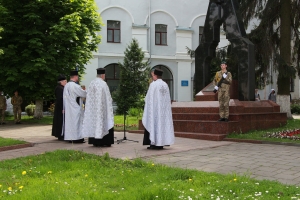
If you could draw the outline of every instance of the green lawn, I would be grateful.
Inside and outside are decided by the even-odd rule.
[[[22,116],[21,122],[28,124],[40,124],[51,125],[53,120],[53,117],[51,116],[44,116],[43,118],[39,120],[32,117],[24,116]],[[126,130],[137,130],[138,128],[138,122],[140,118],[129,116],[128,117],[127,115],[125,125],[126,123]],[[115,121],[115,130],[123,130],[124,119],[123,115],[115,115],[114,119]],[[10,117],[6,117],[6,120],[12,122],[14,121],[14,117],[12,116],[8,116]]]
[[[20,144],[24,144],[27,143],[27,142],[19,140],[17,140],[9,138],[4,138],[0,137],[0,147],[9,146]]]
[[[65,199],[91,199],[120,200],[145,200],[162,199],[166,200],[181,199],[276,199],[297,199],[300,193],[300,189],[295,186],[289,186],[270,181],[259,181],[251,179],[247,176],[236,176],[235,174],[223,175],[192,170],[173,168],[149,162],[145,162],[140,159],[130,160],[111,159],[107,153],[101,157],[94,155],[84,153],[80,151],[58,150],[58,151],[32,156],[9,160],[0,161],[0,198],[7,199],[37,200],[44,199],[50,200]]]
[[[126,126],[126,130],[138,130],[138,123],[141,118],[129,116],[126,116],[126,120],[125,122]],[[122,130],[125,128],[123,127],[124,121],[124,116],[122,115],[115,115],[114,118],[115,125],[114,129],[117,130]],[[122,126],[119,126],[120,125]]]
[[[51,116],[45,116],[41,119],[35,119],[32,117],[30,117],[26,115],[27,116],[22,116],[21,119],[21,123],[32,124],[40,124],[51,125],[53,121],[53,117]],[[10,121],[10,123],[14,121],[14,117],[13,116],[9,116],[4,120],[9,121]]]
[[[270,132],[270,133],[287,130],[299,129],[300,127],[300,120],[298,119],[292,119],[287,121],[287,125],[281,126],[283,127],[269,129],[265,130],[257,130],[251,131],[244,133],[238,133],[240,134],[234,133],[227,135],[227,138],[247,139],[252,140],[259,140],[277,142],[281,142],[296,143],[300,143],[300,141],[287,139],[273,138],[262,137],[267,133]],[[298,135],[299,136],[300,138],[300,135]]]

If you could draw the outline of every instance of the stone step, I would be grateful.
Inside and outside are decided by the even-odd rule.
[[[173,120],[174,130],[176,132],[184,132],[201,133],[220,134],[227,134],[232,132],[236,132],[240,130],[239,127],[239,122],[235,121],[223,122],[213,121],[201,120],[203,121],[197,120]]]
[[[275,127],[279,127],[284,125],[286,124],[286,120],[274,120],[270,119],[272,120],[264,120],[258,121],[260,120],[238,121],[233,121],[225,122],[198,120],[173,120],[174,130],[176,132],[193,132],[217,134],[226,134],[235,132],[237,133],[244,132],[244,133],[251,130],[262,130]]]
[[[280,107],[276,103],[269,101],[265,100],[261,101],[244,101],[246,102],[235,100],[236,99],[231,99],[229,103],[229,111],[231,114],[236,113],[267,113],[280,112]],[[172,113],[218,113],[219,111],[219,102],[217,101],[196,101],[192,102],[173,102],[172,105]]]
[[[183,132],[174,132],[176,138],[177,137],[188,138],[192,139],[209,140],[218,141],[222,141],[226,136],[226,134],[219,134],[201,133]],[[129,133],[142,134],[144,133],[144,130],[130,130]],[[176,144],[176,141],[175,142]]]
[[[226,136],[226,134],[217,134],[203,133],[199,133],[183,132],[175,132],[175,136],[178,137],[194,139],[206,140],[219,141],[223,141]]]
[[[238,114],[232,113],[229,116],[229,120],[232,121],[241,121],[239,120],[248,121],[252,121],[257,120],[261,121],[270,120],[285,120],[286,118],[286,113],[272,112],[274,113],[255,113],[257,114],[249,113],[242,113]],[[173,120],[200,120],[217,121],[220,117],[218,113],[173,113]]]
[[[173,113],[172,118],[173,116],[173,120],[196,120],[205,121],[203,120],[212,121],[217,121],[220,117],[218,113]],[[230,115],[230,119],[233,121],[237,121],[239,115]]]

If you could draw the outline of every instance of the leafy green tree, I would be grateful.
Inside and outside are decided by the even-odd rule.
[[[300,0],[239,0],[243,17],[246,24],[254,17],[258,18],[260,22],[258,26],[250,33],[250,40],[254,42],[256,46],[256,61],[260,68],[261,73],[265,73],[267,70],[270,63],[272,61],[278,72],[278,77],[277,81],[278,87],[277,103],[281,106],[282,111],[287,112],[289,117],[291,116],[290,109],[290,102],[289,98],[290,90],[290,78],[295,78],[296,68],[299,76],[300,72],[300,29],[300,23],[299,19],[300,15]],[[293,48],[291,45],[293,43]]]
[[[1,36],[1,32],[3,31],[3,29],[0,25],[0,42],[2,38]],[[3,12],[3,8],[4,9],[1,5],[0,3],[0,13]],[[3,54],[3,51],[0,47],[0,55]]]
[[[4,53],[0,58],[1,73],[0,74],[0,87],[4,88],[6,93],[13,94],[14,89],[18,89],[23,98],[30,100],[35,100],[36,104],[35,114],[35,118],[41,118],[43,101],[49,99],[53,99],[53,91],[56,84],[56,77],[60,74],[69,75],[70,70],[77,68],[80,72],[84,72],[84,65],[93,57],[92,52],[96,51],[101,39],[98,33],[101,29],[101,19],[94,0],[21,0],[0,0],[0,4],[3,8],[0,13],[0,26],[5,30],[1,33],[2,39],[0,45],[0,49],[3,49]]]
[[[144,54],[139,46],[138,41],[134,38],[125,51],[125,56],[123,62],[123,64],[119,63],[120,67],[120,83],[117,91],[114,96],[114,100],[116,101],[118,107],[117,112],[121,114],[127,114],[130,108],[140,108],[140,99],[144,97],[147,91],[148,86],[149,74],[150,71],[148,67],[148,62],[143,62]]]
[[[0,51],[0,55],[3,54],[3,50],[1,48]],[[0,33],[4,30],[2,29],[4,28],[0,27]],[[0,37],[0,41],[2,39],[1,35]]]

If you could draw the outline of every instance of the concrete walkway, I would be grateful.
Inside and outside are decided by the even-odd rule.
[[[296,146],[273,145],[267,144],[254,144],[229,142],[223,141],[219,142],[181,138],[176,138],[175,144],[162,150],[147,150],[146,146],[142,146],[143,135],[137,134],[127,134],[127,139],[136,140],[140,143],[128,141],[118,144],[115,143],[111,148],[101,148],[86,144],[72,144],[57,140],[51,136],[51,126],[45,125],[15,125],[9,124],[4,126],[0,126],[0,137],[19,139],[27,141],[36,144],[32,147],[12,150],[0,152],[0,160],[9,159],[30,155],[36,155],[41,153],[58,149],[67,149],[78,150],[98,155],[102,155],[107,152],[113,157],[122,159],[126,158],[131,159],[139,157],[158,163],[184,168],[195,169],[208,172],[216,172],[225,174],[229,173],[246,174],[254,178],[259,179],[276,180],[283,183],[296,185],[300,185],[300,155],[299,153],[300,147]],[[123,132],[116,132],[115,135],[119,140],[123,138]]]

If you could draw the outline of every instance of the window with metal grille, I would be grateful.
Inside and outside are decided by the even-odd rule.
[[[155,45],[167,45],[167,25],[161,24],[156,24],[155,27]]]
[[[121,36],[120,33],[120,29],[121,25],[120,27],[121,22],[119,21],[107,20],[107,42],[114,43],[120,43]]]

